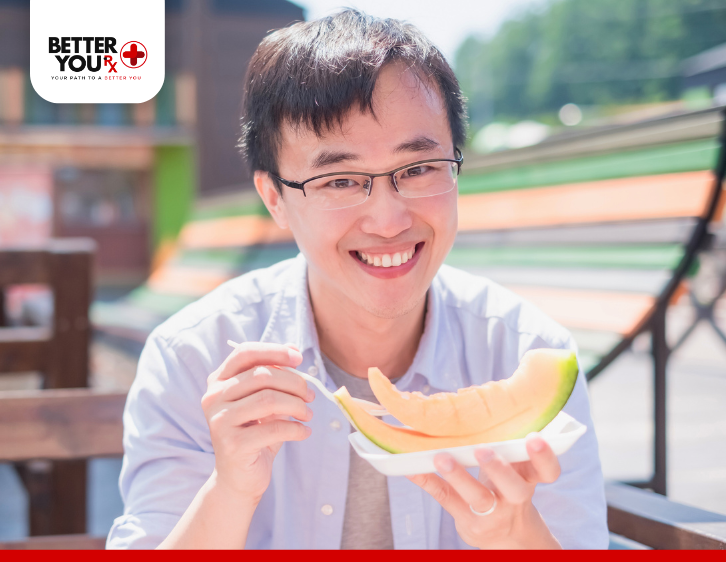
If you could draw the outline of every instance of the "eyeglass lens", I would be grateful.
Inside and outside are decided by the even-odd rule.
[[[308,203],[323,209],[338,209],[357,205],[363,203],[368,196],[372,178],[366,175],[352,174],[343,174],[322,177],[306,183],[304,188]],[[416,198],[433,196],[449,192],[455,187],[458,168],[457,163],[444,161],[419,164],[398,171],[394,176],[394,180],[400,195],[406,198]]]

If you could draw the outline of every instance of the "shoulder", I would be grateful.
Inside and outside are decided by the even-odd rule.
[[[433,286],[442,302],[444,313],[468,324],[496,324],[508,331],[541,339],[547,345],[553,347],[566,347],[571,339],[570,332],[548,316],[537,307],[510,290],[485,277],[473,274],[444,264],[436,276]]]
[[[264,268],[251,271],[224,283],[198,300],[188,305],[158,326],[148,338],[178,352],[190,347],[197,348],[206,344],[218,344],[220,337],[241,340],[244,335],[246,339],[257,339],[264,330],[276,301],[294,296],[289,289],[295,285],[293,278],[304,274],[304,261],[301,265],[299,258],[292,258]]]

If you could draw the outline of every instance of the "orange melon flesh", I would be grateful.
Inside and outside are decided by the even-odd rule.
[[[575,354],[569,350],[538,349],[525,352],[518,368],[510,378],[461,389],[456,393],[439,393],[427,396],[419,392],[400,392],[378,368],[370,368],[368,374],[369,382],[378,401],[392,415],[404,424],[423,434],[434,436],[455,436],[478,435],[493,431],[500,435],[518,435],[540,430],[556,416],[568,399],[574,387],[578,372],[578,367]]]
[[[512,433],[511,429],[503,427],[499,428],[494,427],[487,431],[477,434],[465,436],[432,436],[407,428],[393,426],[370,414],[354,401],[344,386],[337,390],[334,394],[341,404],[350,420],[368,439],[383,449],[392,453],[406,453],[502,441],[526,435],[522,434]]]

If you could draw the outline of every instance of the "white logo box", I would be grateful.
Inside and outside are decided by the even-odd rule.
[[[165,75],[165,17],[164,0],[30,0],[30,78],[33,87],[40,96],[53,103],[142,103],[154,97],[162,87]],[[52,47],[66,52],[51,52],[50,38],[58,38]],[[63,71],[61,63],[56,57],[63,59]]]

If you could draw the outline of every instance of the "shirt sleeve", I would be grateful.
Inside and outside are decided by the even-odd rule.
[[[137,374],[128,396],[123,416],[124,428],[124,456],[120,478],[120,489],[125,508],[123,515],[115,520],[107,539],[107,549],[155,548],[167,537],[214,469],[214,457],[208,426],[201,407],[201,398],[206,388],[207,373],[191,373],[164,339],[152,333],[141,354]]]
[[[609,533],[607,526],[607,511],[603,478],[599,456],[597,439],[591,418],[586,380],[583,373],[580,369],[574,390],[563,410],[578,421],[587,426],[587,431],[568,451],[558,457],[561,465],[561,474],[557,481],[551,484],[541,484],[537,486],[533,499],[533,503],[544,519],[552,533],[558,540],[564,549],[608,549]],[[572,337],[564,347],[577,352],[576,344]]]

